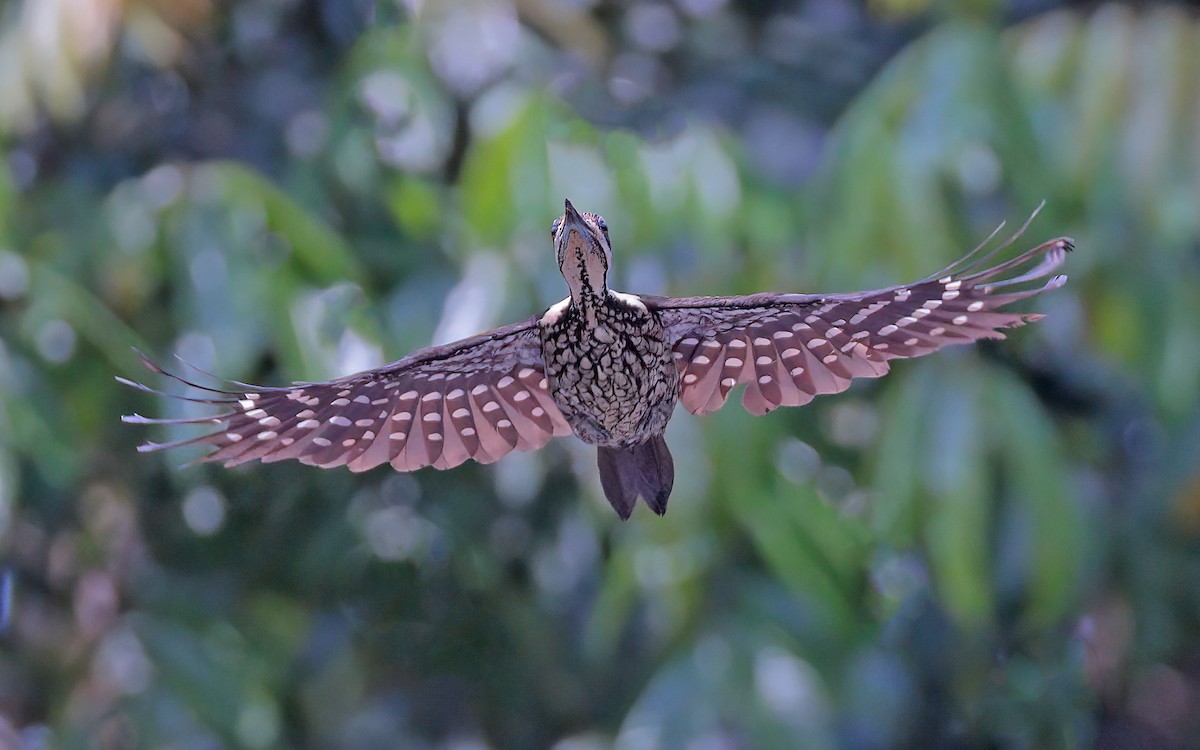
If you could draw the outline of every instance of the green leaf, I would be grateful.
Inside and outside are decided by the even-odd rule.
[[[1071,491],[1066,470],[1068,465],[1054,427],[1028,390],[1000,373],[988,377],[988,420],[997,427],[995,449],[1001,456],[1005,482],[1011,487],[1011,499],[1018,504],[1030,528],[1032,544],[1024,569],[1028,590],[1027,616],[1033,624],[1042,625],[1054,623],[1075,605],[1085,550],[1083,534],[1085,523]]]
[[[361,272],[352,250],[339,234],[265,178],[243,165],[233,162],[209,162],[202,167],[223,183],[230,205],[248,204],[260,206],[264,213],[266,228],[284,239],[294,254],[296,267],[310,283],[328,284],[361,278]]]

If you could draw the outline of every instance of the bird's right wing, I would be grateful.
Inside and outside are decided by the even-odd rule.
[[[218,430],[194,438],[165,444],[147,443],[138,450],[149,451],[199,444],[217,447],[200,460],[221,462],[228,466],[254,460],[268,462],[290,459],[326,468],[343,465],[360,472],[388,461],[398,471],[410,471],[427,465],[447,469],[471,458],[487,464],[514,450],[529,450],[543,446],[551,437],[570,434],[570,429],[548,393],[536,318],[446,345],[420,350],[390,365],[330,381],[274,388],[235,383],[236,390],[223,390],[199,385],[167,372],[143,357],[146,367],[202,391],[198,397],[171,397],[224,407],[224,412],[203,418],[175,420],[150,419],[134,414],[123,421],[141,424],[219,424]],[[159,392],[119,377],[119,381],[145,391]]]
[[[947,345],[1004,337],[1000,330],[1036,320],[1042,316],[999,311],[1003,306],[1065,283],[1066,276],[1054,276],[1041,287],[1028,288],[1028,283],[1050,275],[1073,247],[1070,239],[1057,238],[991,268],[979,269],[994,253],[1008,246],[1016,236],[991,253],[977,258],[983,246],[939,273],[913,284],[859,293],[818,295],[768,293],[742,297],[642,298],[649,308],[656,312],[673,347],[681,384],[681,404],[693,413],[706,414],[721,408],[734,386],[746,384],[742,403],[749,412],[760,415],[781,406],[799,406],[819,395],[844,391],[854,377],[878,377],[888,372],[890,359],[918,357]]]

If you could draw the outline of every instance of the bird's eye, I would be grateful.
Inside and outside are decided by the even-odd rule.
[[[606,222],[602,217],[597,217],[597,225],[603,232],[607,233],[608,231],[607,227]]]
[[[556,235],[561,222],[561,216],[553,220],[550,230],[551,237],[557,236]]]

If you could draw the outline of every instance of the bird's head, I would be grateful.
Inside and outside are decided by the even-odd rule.
[[[572,298],[578,303],[588,295],[604,296],[606,288],[606,279],[611,260],[611,249],[606,222],[600,215],[590,212],[578,212],[568,198],[565,202],[565,213],[556,219],[551,226],[551,236],[555,246],[558,265],[571,290]]]

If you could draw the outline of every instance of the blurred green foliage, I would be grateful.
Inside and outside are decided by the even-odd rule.
[[[344,2],[253,0],[237,4],[10,0],[0,14],[0,430],[0,554],[15,591],[0,642],[0,747],[751,748],[1200,747],[1200,326],[1200,18],[1183,4],[1055,9],[1056,3],[804,2]],[[619,522],[600,496],[592,451],[572,439],[483,468],[357,475],[290,465],[178,468],[193,454],[137,455],[140,440],[188,435],[122,426],[121,413],[184,416],[203,412],[121,388],[111,376],[146,377],[130,347],[181,357],[229,378],[268,383],[331,378],[539,311],[565,294],[545,234],[564,196],[607,217],[616,247],[615,286],[629,291],[684,294],[867,289],[920,277],[958,257],[1005,219],[1017,222],[1048,201],[1019,245],[1066,233],[1078,239],[1067,287],[1036,301],[1047,318],[1002,343],[947,351],[803,408],[754,419],[734,405],[704,421],[680,412],[667,432],[680,470],[669,515]]]

